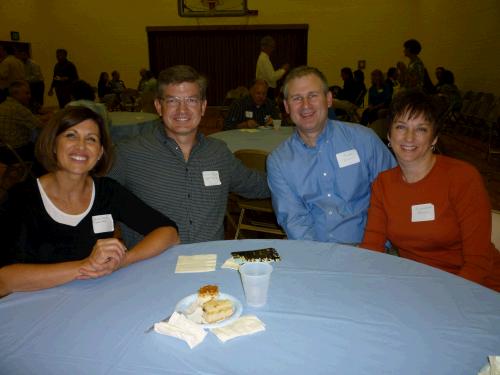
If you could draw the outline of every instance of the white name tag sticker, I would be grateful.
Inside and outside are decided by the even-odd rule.
[[[205,187],[206,186],[212,186],[221,185],[221,183],[218,171],[203,171],[202,173]]]
[[[97,233],[113,232],[114,230],[114,222],[111,214],[106,214],[104,215],[100,215],[92,216],[92,221],[94,233],[99,234]]]
[[[253,117],[253,112],[251,111],[245,111],[245,117],[248,119],[252,119]]]
[[[431,221],[435,220],[435,214],[434,205],[430,203],[415,205],[414,205],[410,208],[412,208],[412,214],[411,221],[414,222]]]
[[[336,158],[338,162],[340,168],[342,168],[355,164],[360,163],[360,160],[359,155],[356,149],[351,149],[353,150],[350,150],[339,153],[336,154]]]

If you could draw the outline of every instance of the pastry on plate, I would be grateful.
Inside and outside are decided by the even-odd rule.
[[[206,285],[202,287],[201,287],[198,292],[198,301],[200,305],[202,305],[207,302],[211,300],[216,299],[219,295],[219,293],[218,286],[214,285]]]
[[[223,300],[218,300],[214,299],[206,302],[202,305],[203,311],[203,319],[208,323],[214,323],[225,319],[229,317],[233,314],[234,310],[233,309],[233,305],[231,301],[227,299]]]

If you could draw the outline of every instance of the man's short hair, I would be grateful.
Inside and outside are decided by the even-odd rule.
[[[411,40],[407,40],[404,44],[404,47],[408,49],[411,54],[417,55],[420,53],[422,48],[420,43],[417,40],[413,39],[409,39]]]
[[[9,85],[8,92],[9,90],[9,95],[12,96],[18,92],[21,88],[25,88],[26,86],[29,90],[30,87],[28,81],[24,80],[16,80],[18,81],[14,81]]]
[[[65,56],[67,56],[68,53],[66,49],[63,49],[61,48],[56,50],[56,54],[59,53],[61,53]]]
[[[266,85],[264,86],[269,87],[269,85],[267,81],[263,79],[259,79],[255,78],[257,79],[253,79],[249,87],[250,88],[254,87],[255,85],[259,84]]]
[[[295,79],[303,77],[309,75],[314,75],[320,79],[322,83],[324,93],[327,94],[329,90],[327,80],[324,74],[318,69],[314,67],[306,66],[299,66],[290,71],[285,80],[283,87],[283,91],[285,99],[288,97],[288,86],[289,82]]]
[[[206,92],[208,83],[206,77],[199,73],[193,68],[187,65],[177,65],[168,68],[160,72],[158,79],[158,98],[161,98],[163,95],[163,87],[173,84],[174,85],[180,84],[186,82],[195,83],[198,85],[200,93],[200,99],[205,101],[206,97]]]
[[[266,36],[262,38],[260,43],[261,47],[262,48],[269,47],[273,47],[277,44],[276,43],[273,37],[269,36]]]

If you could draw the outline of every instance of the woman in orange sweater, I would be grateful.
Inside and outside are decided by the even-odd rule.
[[[368,219],[363,241],[359,247],[384,252],[387,239],[398,249],[400,256],[450,272],[500,292],[500,253],[491,242],[491,209],[488,195],[478,171],[468,163],[433,153],[438,138],[441,111],[436,100],[420,91],[409,90],[401,93],[395,98],[391,107],[390,124],[388,139],[397,159],[399,166],[381,173],[373,183]]]

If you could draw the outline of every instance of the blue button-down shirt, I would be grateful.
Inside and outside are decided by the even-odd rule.
[[[353,243],[361,242],[365,228],[370,197],[371,184],[380,172],[395,166],[396,162],[389,150],[371,129],[360,125],[328,120],[327,124],[317,140],[315,148],[306,145],[297,132],[272,152],[267,161],[268,182],[271,190],[274,209],[279,223],[285,230],[289,239],[313,240],[326,242]],[[342,159],[342,155],[350,157]]]

